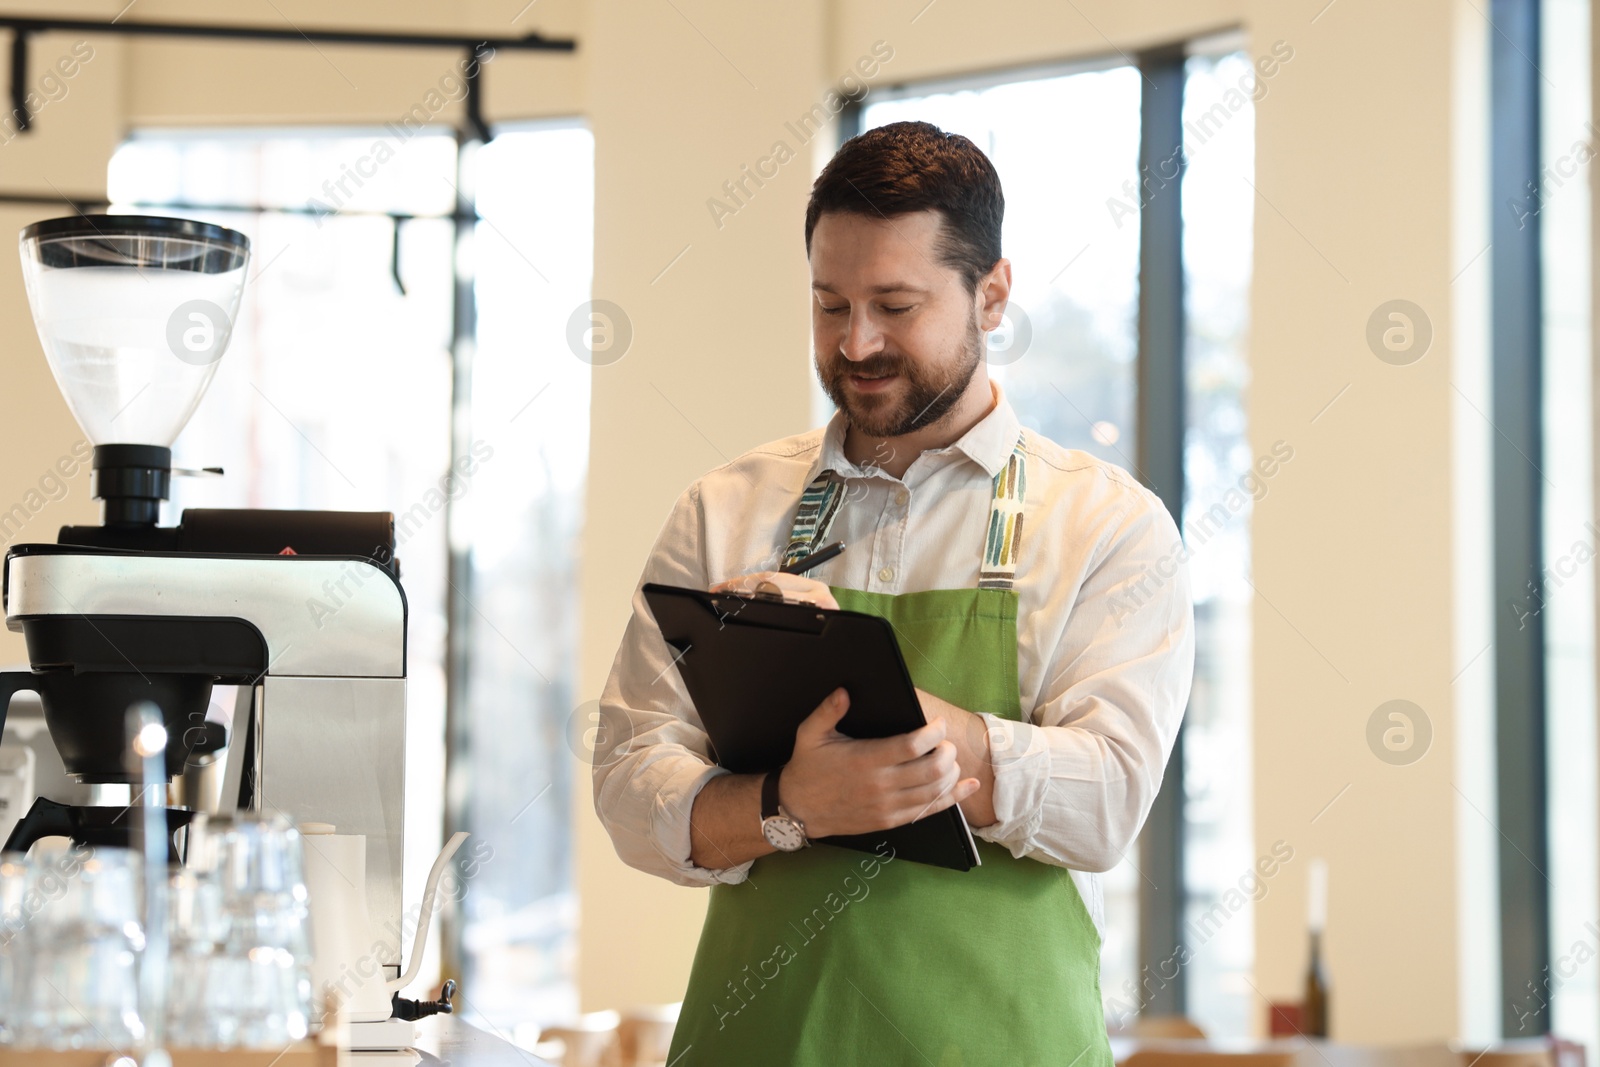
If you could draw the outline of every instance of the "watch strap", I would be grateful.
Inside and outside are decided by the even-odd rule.
[[[761,790],[761,815],[763,820],[780,815],[779,792],[779,778],[783,768],[780,767],[769,772],[764,779]]]

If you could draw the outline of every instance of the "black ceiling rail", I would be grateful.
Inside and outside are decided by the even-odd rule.
[[[0,205],[13,205],[64,206],[77,213],[86,213],[91,209],[99,209],[109,206],[110,202],[108,198],[101,196],[88,196],[78,197],[61,194],[41,194],[0,192]]]
[[[478,49],[572,53],[578,43],[572,38],[548,38],[534,31],[522,37],[471,37],[458,35],[267,27],[236,25],[98,20],[41,16],[0,16],[0,28],[12,31],[10,94],[17,132],[26,132],[31,126],[31,116],[26,106],[29,38],[34,34],[54,32],[302,44],[321,44],[374,47],[458,49],[475,58]],[[489,141],[491,134],[483,120],[478,65],[473,63],[466,79],[465,112],[468,125],[481,141]]]
[[[165,201],[118,200],[128,208],[143,210],[158,210],[196,214],[217,213],[272,214],[312,217],[379,218],[403,224],[416,220],[436,220],[466,222],[482,221],[482,215],[461,210],[421,213],[410,211],[382,211],[347,208],[327,210],[311,205]],[[106,196],[78,196],[55,194],[0,192],[0,205],[59,206],[81,213],[108,208],[114,202]]]
[[[359,45],[388,47],[469,48],[485,44],[496,49],[573,52],[577,46],[573,39],[547,38],[534,31],[522,37],[490,37],[436,34],[390,33],[359,30],[300,29],[235,25],[93,20],[39,16],[0,15],[0,27],[27,34],[46,32],[108,33],[129,36],[160,36]]]

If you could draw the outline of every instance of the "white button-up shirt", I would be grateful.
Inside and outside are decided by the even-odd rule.
[[[1024,431],[1026,515],[1016,575],[1021,723],[985,715],[995,773],[993,804],[998,822],[973,832],[1013,853],[1069,869],[1096,924],[1104,933],[1102,896],[1096,876],[1126,857],[1158,790],[1189,695],[1195,653],[1192,602],[1178,530],[1162,503],[1118,466],[1061,446],[1030,431]],[[750,863],[714,870],[690,862],[690,813],[696,795],[710,778],[726,772],[713,763],[703,729],[640,590],[645,581],[697,588],[780,565],[801,494],[817,473],[829,467],[847,479],[846,495],[826,540],[844,540],[847,550],[808,574],[830,585],[891,594],[977,586],[995,474],[1006,464],[1022,427],[999,385],[993,384],[995,402],[990,412],[954,444],[918,455],[898,480],[875,465],[858,466],[844,457],[845,414],[838,411],[825,428],[763,445],[706,474],[681,494],[657,539],[633,598],[633,612],[602,694],[593,776],[596,810],[623,861],[686,886],[743,882]]]

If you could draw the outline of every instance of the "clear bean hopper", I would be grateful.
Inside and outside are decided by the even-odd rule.
[[[80,216],[32,224],[22,232],[21,247],[25,283],[33,316],[49,365],[75,418],[93,445],[128,444],[169,448],[198,405],[227,346],[240,305],[249,257],[249,242],[242,234],[219,226],[187,220],[138,216]]]

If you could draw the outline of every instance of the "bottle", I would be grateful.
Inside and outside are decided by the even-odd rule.
[[[1315,858],[1310,863],[1308,895],[1308,924],[1310,935],[1310,947],[1302,1009],[1301,1030],[1306,1037],[1324,1039],[1329,1036],[1329,992],[1327,978],[1321,956],[1322,935],[1326,924],[1327,900],[1327,864],[1322,858]]]
[[[1310,951],[1302,1010],[1301,1026],[1304,1036],[1312,1038],[1327,1038],[1329,1034],[1328,1022],[1329,992],[1326,976],[1321,957],[1321,930],[1312,929],[1310,935]]]

